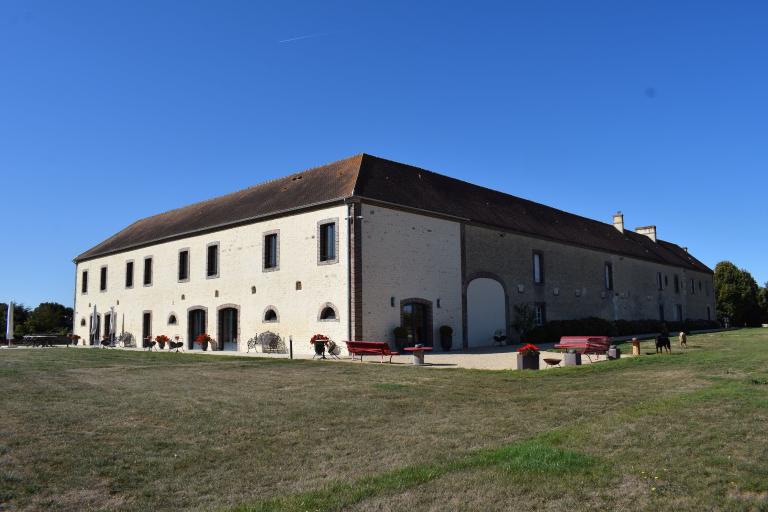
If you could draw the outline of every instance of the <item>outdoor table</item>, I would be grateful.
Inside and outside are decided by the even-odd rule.
[[[413,356],[413,365],[424,365],[424,351],[431,351],[433,347],[427,346],[423,346],[419,347],[415,346],[413,347],[407,347],[402,350],[406,351],[411,352]]]
[[[632,355],[635,356],[639,356],[640,354],[640,342],[637,338],[633,338],[631,341],[632,347]]]

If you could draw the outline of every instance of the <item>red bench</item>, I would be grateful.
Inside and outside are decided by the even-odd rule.
[[[589,356],[591,354],[606,354],[611,344],[612,339],[607,336],[562,336],[559,344],[554,345],[554,349],[574,349],[579,353]]]
[[[388,343],[384,342],[360,341],[346,341],[347,349],[353,359],[356,355],[360,356],[360,360],[362,361],[364,355],[380,355],[382,364],[384,361],[384,357],[389,355],[389,362],[391,363],[392,356],[398,355],[398,352],[390,350]]]

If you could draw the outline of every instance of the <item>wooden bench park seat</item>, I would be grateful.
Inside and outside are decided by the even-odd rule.
[[[392,356],[400,354],[398,352],[390,350],[388,343],[384,342],[364,341],[346,341],[347,349],[353,359],[359,355],[361,362],[364,355],[377,355],[381,356],[381,361],[383,364],[385,356],[389,356],[389,361],[391,364]]]
[[[605,336],[563,336],[558,344],[554,345],[554,349],[575,349],[578,353],[589,356],[591,354],[606,354],[610,346],[612,341],[611,337]]]

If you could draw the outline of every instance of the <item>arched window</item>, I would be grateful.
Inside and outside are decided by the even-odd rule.
[[[263,320],[265,322],[279,322],[278,317],[276,309],[270,306],[265,310]]]
[[[318,319],[320,321],[338,321],[338,316],[337,311],[334,305],[330,303],[325,303],[321,309]]]
[[[82,318],[80,323],[81,324],[79,325],[84,327],[86,325],[86,321],[85,318]]]
[[[176,325],[177,323],[177,319],[176,315],[172,313],[169,317],[168,320],[168,324],[171,325]]]

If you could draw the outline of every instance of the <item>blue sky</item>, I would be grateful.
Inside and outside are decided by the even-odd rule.
[[[406,162],[607,222],[621,209],[628,227],[657,224],[660,237],[684,245],[710,266],[726,258],[751,271],[760,284],[768,280],[768,244],[765,234],[768,152],[768,2],[541,1],[517,2],[254,2],[248,1],[52,2],[3,0],[0,4],[0,182],[6,221],[4,247],[0,254],[0,301],[72,303],[74,274],[71,258],[139,218],[252,185],[264,180],[362,152]]]

